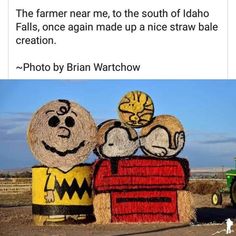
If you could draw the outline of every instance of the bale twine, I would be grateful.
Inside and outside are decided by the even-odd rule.
[[[136,128],[142,127],[148,124],[151,120],[153,116],[154,110],[154,106],[152,100],[149,95],[143,92],[139,91],[131,91],[124,95],[119,104],[118,109],[119,116],[121,121],[130,126]]]
[[[188,223],[192,221],[193,220],[195,220],[196,216],[192,194],[190,191],[180,190],[181,191],[177,191],[177,204],[178,208],[179,222],[182,223]]]
[[[102,193],[97,195],[96,196],[95,194],[93,203],[94,207],[94,212],[96,220],[96,223],[101,224],[106,224],[111,223],[111,200],[110,193]]]
[[[28,137],[28,143],[33,154],[41,163],[49,167],[57,167],[61,169],[68,169],[77,164],[86,160],[90,152],[94,147],[96,143],[96,124],[88,111],[76,103],[65,100],[56,100],[48,103],[39,109],[33,116],[28,128],[27,139]]]
[[[145,154],[162,158],[168,158],[177,156],[184,147],[185,140],[185,136],[184,129],[182,125],[179,120],[175,117],[170,115],[161,115],[154,118],[152,122],[148,126],[141,128],[141,135],[140,139],[141,143],[141,149]]]
[[[139,146],[138,134],[137,133],[134,129],[117,120],[107,120],[99,125],[98,128],[97,138],[96,153],[100,158],[110,158],[125,157],[132,156],[137,150]]]

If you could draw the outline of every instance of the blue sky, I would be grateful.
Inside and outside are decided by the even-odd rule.
[[[29,167],[37,163],[30,151],[26,142],[26,131],[28,123],[33,113],[44,104],[52,100],[59,99],[67,99],[75,101],[87,109],[98,123],[107,119],[118,118],[117,109],[118,104],[122,96],[129,91],[134,90],[140,90],[146,92],[152,97],[155,107],[155,115],[166,114],[174,115],[180,119],[185,128],[186,134],[186,146],[179,156],[188,157],[191,167],[219,167],[223,165],[229,167],[234,166],[233,157],[236,157],[236,81],[196,80],[78,80],[74,81],[70,80],[24,80],[14,81],[6,80],[0,82],[0,169],[7,169]]]

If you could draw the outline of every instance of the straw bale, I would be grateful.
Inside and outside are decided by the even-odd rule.
[[[97,140],[96,151],[97,155],[101,158],[110,158],[125,157],[132,156],[137,150],[139,146],[138,134],[137,133],[133,128],[127,126],[123,123],[122,123],[118,120],[107,120],[99,125],[98,127]]]
[[[94,207],[94,212],[96,220],[96,223],[101,224],[106,224],[111,223],[111,200],[110,193],[102,193],[97,195],[96,196],[95,194],[93,203]]]
[[[154,118],[152,122],[147,126],[143,127],[141,130],[141,138],[140,136],[141,148],[145,154],[162,158],[168,158],[177,156],[183,148],[185,143],[185,136],[184,129],[182,125],[179,120],[175,117],[170,115],[161,115]]]
[[[28,137],[28,143],[33,154],[41,163],[49,167],[57,167],[63,169],[69,169],[73,166],[86,160],[89,154],[93,149],[96,143],[96,124],[88,111],[76,103],[65,100],[56,100],[48,103],[39,109],[33,116],[28,128],[27,139]]]
[[[196,218],[196,214],[194,206],[193,197],[191,192],[190,191],[180,190],[181,191],[177,191],[177,204],[178,208],[179,222],[184,223],[188,223],[195,219]]]
[[[135,128],[139,128],[144,126],[148,124],[151,120],[153,116],[154,112],[154,106],[151,97],[145,93],[140,91],[131,91],[124,95],[121,100],[118,107],[118,113],[121,121],[130,126]]]

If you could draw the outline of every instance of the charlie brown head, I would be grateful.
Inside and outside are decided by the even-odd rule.
[[[89,112],[79,105],[73,102],[66,100],[56,100],[48,103],[39,109],[34,115],[28,127],[28,142],[32,152],[41,163],[49,167],[70,168],[86,160],[90,152],[94,147],[96,143],[96,125]]]
[[[178,153],[183,149],[185,141],[185,136],[183,127],[179,120],[175,117],[170,115],[161,115],[154,118],[152,122],[149,125],[142,128],[141,133],[140,141],[142,150],[145,154],[158,157],[163,159],[177,156]]]
[[[99,156],[101,158],[109,158],[124,157],[128,157],[134,154],[137,150],[139,146],[139,142],[137,133],[133,128],[129,127],[117,120],[109,120],[104,122],[98,126],[97,143],[96,149],[95,151]]]

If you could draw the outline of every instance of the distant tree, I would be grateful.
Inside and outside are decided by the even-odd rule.
[[[10,174],[11,173],[0,173],[0,178],[30,178],[32,177],[32,173],[29,171],[26,171],[22,172],[18,172]]]
[[[15,176],[12,177],[21,178],[31,178],[32,177],[32,173],[29,171],[23,171],[25,172],[16,173]]]
[[[11,175],[8,173],[0,173],[0,178],[11,178]]]

